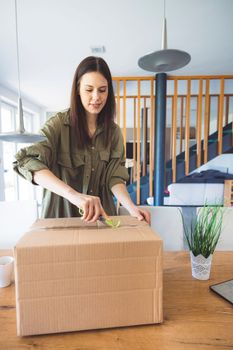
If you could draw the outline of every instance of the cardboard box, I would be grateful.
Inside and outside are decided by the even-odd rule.
[[[121,216],[121,227],[114,229],[110,228],[101,223],[86,224],[78,218],[60,219],[47,219],[37,220],[30,230],[20,239],[15,248],[15,274],[17,325],[17,334],[21,336],[30,335],[124,326],[159,323],[163,321],[162,302],[162,241],[159,236],[155,234],[147,224],[129,216]]]

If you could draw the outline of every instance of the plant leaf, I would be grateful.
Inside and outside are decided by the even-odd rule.
[[[213,253],[219,240],[222,228],[223,216],[223,209],[221,205],[212,206],[204,205],[199,211],[195,219],[191,223],[190,228],[188,228],[184,221],[183,215],[180,209],[184,230],[185,237],[187,241],[189,249],[194,253],[192,254],[196,256],[200,254],[207,258],[211,254]]]

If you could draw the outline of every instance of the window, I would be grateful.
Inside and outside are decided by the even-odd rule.
[[[5,142],[0,142],[0,159],[2,160],[0,164],[0,199],[5,201],[22,200],[32,199],[35,198],[41,201],[41,190],[37,188],[16,174],[13,170],[12,164],[15,159],[14,157],[18,150],[24,147],[28,146],[28,144]],[[8,132],[13,131],[17,129],[17,108],[5,102],[1,102],[0,124],[1,132]],[[39,127],[39,116],[28,112],[24,112],[24,119],[25,129],[29,132],[36,132]]]

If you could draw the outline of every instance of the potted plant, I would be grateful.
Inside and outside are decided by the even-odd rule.
[[[209,279],[212,257],[217,244],[219,240],[222,228],[223,216],[223,206],[212,206],[204,205],[198,212],[195,218],[191,222],[190,227],[187,227],[182,216],[185,237],[190,251],[192,272],[192,276],[198,279],[205,280]]]

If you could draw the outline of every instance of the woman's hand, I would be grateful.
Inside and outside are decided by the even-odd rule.
[[[142,209],[134,205],[132,208],[128,208],[128,210],[131,216],[136,217],[137,219],[141,221],[145,220],[150,226],[151,222],[151,217],[150,212],[144,209]]]
[[[84,212],[82,219],[86,222],[96,222],[101,214],[104,218],[108,218],[108,216],[105,212],[101,204],[99,197],[93,196],[88,195],[80,193],[75,190],[67,184],[65,183],[56,176],[48,169],[44,169],[34,172],[33,177],[34,182],[50,191],[55,193],[60,196],[65,198]]]
[[[71,203],[75,205],[82,210],[83,214],[82,219],[86,222],[93,223],[91,222],[96,222],[99,218],[101,216],[108,218],[108,216],[104,210],[101,204],[100,198],[99,197],[83,194],[76,192],[72,192],[68,198],[68,199]]]
[[[122,205],[127,209],[131,216],[137,217],[139,221],[145,220],[149,225],[151,222],[150,212],[146,210],[140,208],[134,204],[130,197],[125,184],[121,183],[114,185],[111,189],[112,192]]]

